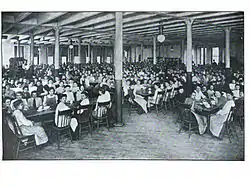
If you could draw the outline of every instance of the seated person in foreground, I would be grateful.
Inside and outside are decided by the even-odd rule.
[[[181,87],[180,86],[179,91],[175,98],[176,98],[176,102],[177,101],[180,103],[184,103],[185,101],[186,95],[185,95],[183,87]]]
[[[234,101],[233,100],[233,95],[231,91],[227,91],[227,101],[226,103],[221,110],[220,110],[215,114],[212,115],[210,119],[210,130],[211,132],[215,137],[222,138],[222,135],[224,124],[231,109],[231,107],[234,107],[235,105]]]
[[[91,104],[90,103],[88,98],[86,92],[82,92],[81,96],[81,100],[80,105],[83,106]]]
[[[58,114],[60,110],[61,111],[69,110],[70,108],[67,104],[67,95],[65,94],[60,94],[59,97],[58,96],[60,102],[59,103],[56,108],[55,115],[55,124],[57,127],[61,127],[65,126],[62,121],[62,116],[61,118]],[[76,131],[76,130],[78,126],[78,124],[77,119],[72,117],[70,121],[70,125],[72,133],[73,139],[76,139],[78,131]]]
[[[40,145],[46,143],[48,140],[48,138],[44,130],[40,125],[40,123],[35,123],[27,119],[24,115],[22,111],[24,106],[22,100],[16,100],[13,104],[15,110],[13,113],[20,128],[24,136],[32,135],[36,135],[35,136],[36,145]]]
[[[109,92],[104,89],[106,88],[100,88],[99,92],[99,96],[98,96],[95,108],[92,114],[94,118],[99,118],[107,114],[108,108],[110,109],[111,107],[111,97]],[[99,103],[104,103],[106,102],[110,102],[108,106],[100,106]]]
[[[196,113],[195,109],[198,109],[199,108],[197,104],[196,106],[196,94],[194,91],[191,95],[191,97],[187,98],[186,97],[185,104],[187,104],[191,106],[191,113],[194,115],[199,126],[199,134],[204,134],[207,128],[207,118],[204,116],[197,113]]]
[[[154,86],[155,92],[153,97],[148,97],[148,106],[150,106],[150,104],[158,104],[159,103],[159,99],[163,96],[162,95],[158,96],[158,93],[162,91],[162,89],[160,89],[160,85],[161,84],[158,83],[154,84]]]

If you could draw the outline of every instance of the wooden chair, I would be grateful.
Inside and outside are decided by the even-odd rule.
[[[83,106],[79,105],[79,106],[75,111],[75,115],[77,119],[79,126],[79,137],[81,137],[81,133],[85,131],[85,133],[87,128],[88,134],[89,132],[92,136],[92,126],[91,115],[92,105],[85,105]]]
[[[163,108],[164,104],[163,106],[163,100],[164,92],[163,91],[159,91],[157,94],[156,99],[154,102],[155,103],[150,103],[149,110],[151,110],[153,108],[157,109],[156,110],[157,116],[159,112],[159,109]],[[154,106],[151,106],[152,105]]]
[[[182,131],[184,127],[188,129],[187,132],[188,130],[189,137],[189,139],[191,135],[194,130],[198,131],[198,123],[196,121],[195,117],[192,112],[191,109],[187,108],[185,108],[181,115],[182,119],[182,123],[179,130],[179,133],[181,133],[181,131]]]
[[[60,149],[61,136],[62,134],[60,133],[64,133],[65,135],[69,135],[72,142],[72,137],[70,129],[71,129],[70,124],[72,116],[73,111],[70,108],[69,110],[61,111],[58,112],[57,122],[57,126],[56,123],[53,127],[54,132],[56,132],[57,137],[57,141],[58,149]]]
[[[229,139],[229,142],[232,143],[232,138],[236,137],[237,139],[238,140],[239,140],[236,128],[235,121],[233,119],[233,113],[235,109],[235,108],[232,107],[230,110],[230,111],[225,122],[224,123],[224,127],[225,135],[227,135]]]
[[[36,149],[36,144],[34,135],[24,136],[21,130],[20,126],[23,126],[18,124],[15,117],[13,116],[7,116],[6,119],[8,125],[13,128],[15,137],[16,137],[16,142],[13,148],[13,155],[15,159],[17,159],[20,152],[21,152],[34,148]]]
[[[97,110],[95,115],[92,114],[93,122],[93,123],[96,122],[98,130],[100,126],[100,124],[106,124],[106,125],[109,131],[110,126],[109,128],[109,116],[108,118],[110,107],[109,109],[110,103],[110,101],[106,102],[98,102],[98,105]]]

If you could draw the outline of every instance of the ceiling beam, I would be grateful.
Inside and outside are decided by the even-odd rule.
[[[19,34],[23,34],[32,30],[36,27],[46,23],[59,17],[66,14],[68,12],[51,12],[47,13],[39,13],[39,15],[37,17],[37,25],[32,26],[28,27],[26,27],[22,29],[17,33]]]

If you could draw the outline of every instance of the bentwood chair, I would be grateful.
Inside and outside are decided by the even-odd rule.
[[[97,111],[93,111],[94,113],[93,115],[92,113],[93,123],[94,123],[98,124],[97,125],[98,130],[101,124],[106,124],[106,125],[109,131],[110,126],[109,125],[109,115],[110,105],[110,101],[107,102],[98,102],[98,104]]]
[[[62,135],[66,135],[69,136],[71,141],[72,141],[71,129],[70,124],[73,112],[70,108],[69,110],[61,111],[58,112],[57,122],[57,126],[56,123],[53,127],[53,129],[57,136],[57,141],[58,149],[60,149],[61,137]]]
[[[13,116],[9,116],[9,114],[6,118],[7,123],[14,131],[15,136],[16,138],[16,142],[13,148],[13,155],[15,159],[17,159],[20,152],[21,152],[34,148],[36,148],[36,144],[34,135],[24,136],[21,130],[20,126],[23,126],[18,124],[15,117]]]
[[[75,115],[77,119],[79,126],[79,137],[81,137],[81,133],[86,131],[92,135],[92,130],[91,113],[92,105],[86,105],[82,106],[80,105],[75,111]]]
[[[164,93],[163,91],[159,91],[157,94],[156,99],[153,103],[151,101],[150,103],[149,110],[152,110],[150,109],[155,108],[156,110],[157,116],[159,112],[159,110],[163,108],[163,97]]]
[[[232,143],[232,140],[235,136],[237,139],[238,140],[239,140],[236,128],[235,120],[234,122],[233,117],[233,113],[235,109],[236,108],[231,107],[230,111],[225,122],[224,123],[224,131],[222,130],[223,133],[225,130],[225,135],[227,135],[229,139],[229,142]]]
[[[191,109],[187,108],[185,108],[181,115],[182,119],[182,124],[180,126],[179,132],[180,134],[182,130],[187,129],[189,135],[189,139],[193,131],[198,132],[198,124],[193,113],[192,113]]]

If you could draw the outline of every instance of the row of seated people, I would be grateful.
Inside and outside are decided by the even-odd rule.
[[[33,101],[35,101],[37,106],[36,110],[39,105],[43,106],[42,99],[36,95],[36,91],[32,91],[32,97],[27,106],[26,101],[22,97],[19,92],[16,99],[4,98],[3,108],[6,113],[4,113],[8,116],[15,117],[17,123],[20,127],[20,129],[23,135],[34,135],[35,137],[36,144],[39,145],[45,144],[48,140],[48,137],[44,130],[45,129],[41,126],[41,122],[35,122],[28,119],[27,116],[29,114],[29,110],[34,110]],[[86,106],[90,105],[92,106],[90,115],[94,118],[98,118],[104,114],[104,113],[108,113],[110,108],[112,107],[111,96],[109,92],[103,87],[99,91],[99,95],[96,102],[91,105],[90,101],[85,93],[82,93],[81,99],[79,102],[79,106]],[[58,102],[55,106],[54,111],[55,109],[54,125],[59,127],[62,126],[62,122],[60,120],[59,112],[62,111],[68,110],[73,108],[73,105],[69,102],[67,94],[58,94]],[[78,122],[76,114],[72,114],[72,117],[70,123],[71,131],[71,135],[73,135],[73,139],[78,139],[79,135],[79,130]],[[109,112],[108,117],[109,124],[110,123],[112,116]],[[105,106],[105,110],[103,109],[102,103],[109,103],[109,105]],[[14,127],[10,127],[14,134],[15,134]],[[77,107],[76,111],[79,108]]]
[[[202,113],[203,108],[217,108],[218,110],[217,112],[211,115],[209,124],[210,124],[209,129],[213,136],[221,139],[223,135],[225,126],[225,121],[226,121],[231,109],[234,107],[234,112],[235,122],[237,122],[237,118],[241,118],[244,117],[244,95],[243,91],[240,92],[240,96],[236,98],[231,90],[217,90],[211,93],[210,91],[206,96],[202,91],[198,85],[195,90],[192,92],[191,96],[185,99],[184,104],[188,104],[198,124],[199,130],[199,134],[204,134],[208,127],[207,116]],[[180,115],[183,111],[185,109],[181,106]],[[180,100],[178,104],[183,104],[183,100]]]

